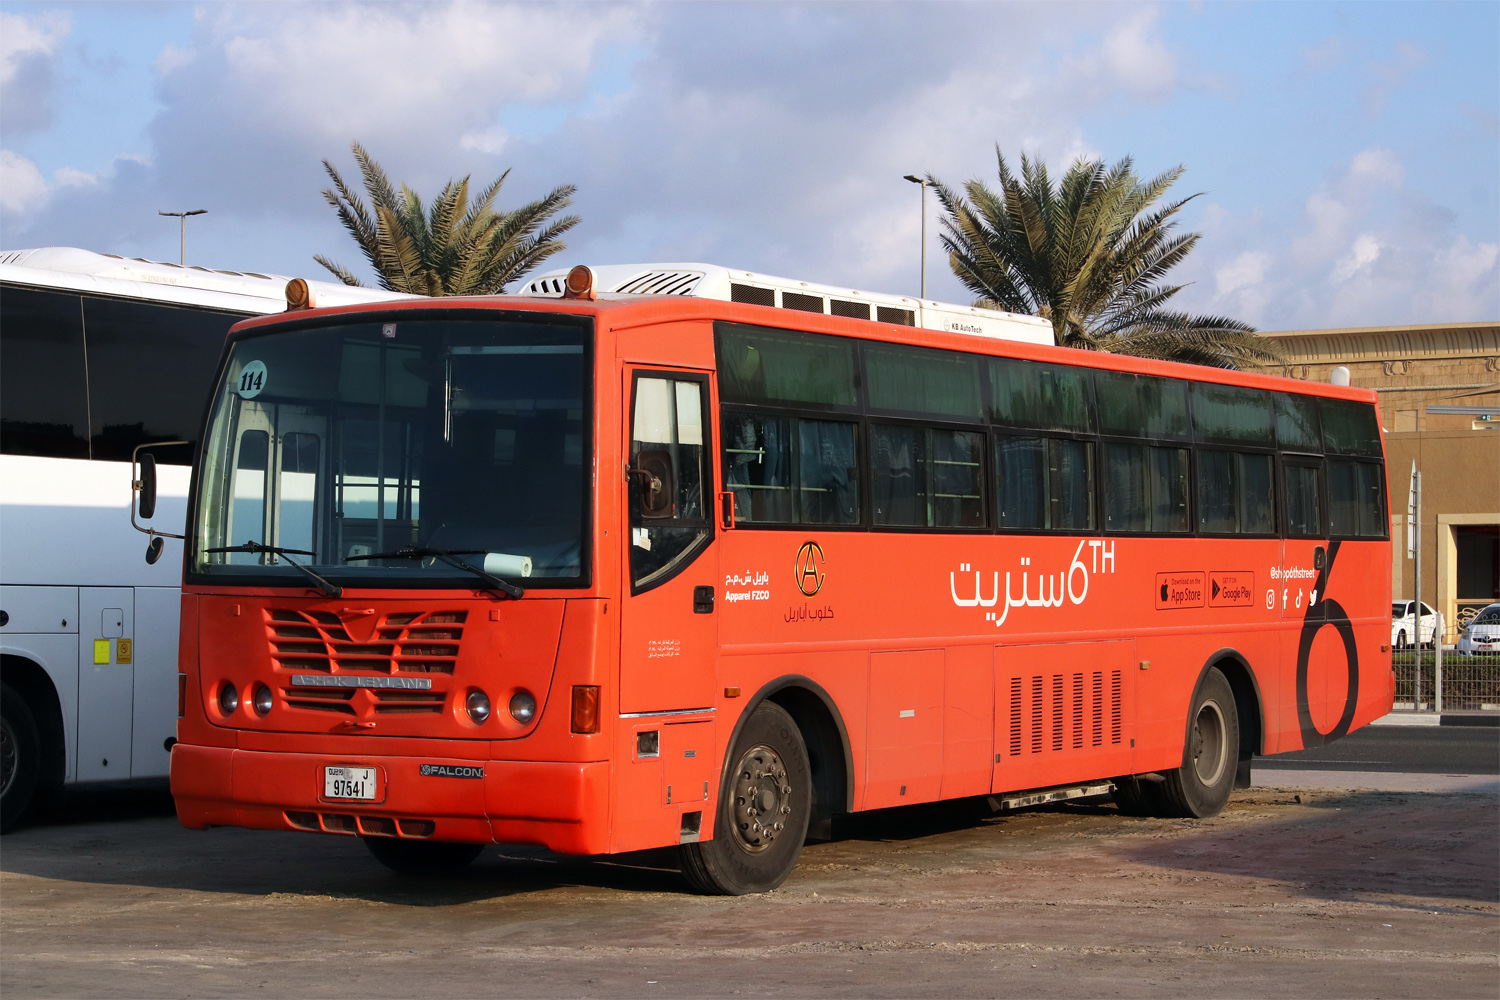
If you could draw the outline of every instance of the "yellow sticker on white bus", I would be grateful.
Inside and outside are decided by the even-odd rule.
[[[116,649],[116,653],[115,662],[118,664],[127,665],[132,663],[133,644],[133,640],[128,638],[115,639]]]
[[[108,664],[110,661],[110,640],[106,639],[96,639],[94,642],[94,663],[97,665]]]

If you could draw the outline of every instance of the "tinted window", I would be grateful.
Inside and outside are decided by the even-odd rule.
[[[1371,404],[1343,400],[1321,399],[1319,403],[1325,451],[1334,453],[1355,454],[1376,457],[1382,456],[1378,422],[1375,409]]]
[[[982,417],[979,378],[979,359],[973,356],[890,345],[865,344],[864,352],[869,404],[872,409],[911,413],[977,418]]]
[[[244,316],[173,307],[152,303],[87,297],[83,298],[90,377],[89,381],[93,459],[128,462],[136,445],[160,440],[197,440],[227,329]],[[154,450],[159,462],[191,464],[192,447]]]
[[[1276,428],[1278,443],[1281,449],[1302,452],[1318,453],[1322,451],[1322,441],[1319,427],[1317,399],[1311,397],[1281,393],[1276,393],[1275,397],[1276,405]]]
[[[1270,455],[1237,453],[1203,449],[1197,455],[1199,531],[1215,533],[1270,534],[1274,531],[1273,459]]]
[[[835,338],[738,325],[718,324],[720,392],[725,399],[743,402],[827,405],[851,407],[857,403],[853,343]]]
[[[997,423],[1043,429],[1093,431],[1093,414],[1089,402],[1087,373],[1081,369],[991,358],[990,373],[992,392],[991,418]]]
[[[1270,394],[1259,390],[1201,383],[1193,385],[1193,419],[1196,438],[1201,441],[1232,444],[1249,444],[1271,447],[1275,444]]]
[[[1375,463],[1343,460],[1330,460],[1327,465],[1328,479],[1330,533],[1335,536],[1372,537],[1384,537],[1386,530],[1383,499],[1384,487],[1381,466]]]
[[[1172,438],[1184,438],[1188,436],[1186,384],[1175,380],[1122,373],[1101,371],[1096,373],[1100,431],[1107,434]]]
[[[854,524],[860,520],[855,425],[851,423],[734,413],[726,413],[723,423],[725,489],[734,495],[736,521],[743,522]]]
[[[875,524],[935,527],[983,527],[985,523],[982,458],[983,436],[977,433],[902,426],[871,426],[872,500]]]
[[[76,458],[89,457],[88,407],[80,300],[79,296],[7,287],[0,291],[0,450],[7,454]]]
[[[1093,444],[1065,439],[1001,437],[996,442],[996,484],[1000,527],[1013,529],[1092,530],[1095,526]]]
[[[1294,537],[1319,537],[1323,535],[1321,515],[1319,470],[1314,466],[1293,465],[1289,464],[1284,467],[1284,476],[1286,499],[1287,535]]]
[[[1184,532],[1189,531],[1187,505],[1187,449],[1153,447],[1141,445],[1105,444],[1105,528],[1111,531]]]
[[[854,425],[849,423],[800,419],[798,429],[799,456],[798,519],[801,523],[854,524],[860,520],[858,485],[859,476],[856,459]]]

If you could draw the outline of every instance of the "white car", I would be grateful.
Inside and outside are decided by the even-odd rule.
[[[1481,610],[1464,629],[1456,650],[1461,654],[1470,655],[1482,653],[1500,653],[1500,603],[1492,603]]]
[[[1407,601],[1398,601],[1392,603],[1392,646],[1396,649],[1408,648],[1418,641],[1424,646],[1432,645],[1434,634],[1441,636],[1444,632],[1443,616],[1423,601],[1420,624],[1420,639],[1416,638],[1417,632],[1415,611],[1417,602]]]

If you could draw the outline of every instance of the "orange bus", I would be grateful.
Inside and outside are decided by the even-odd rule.
[[[1018,803],[1109,791],[1132,814],[1212,816],[1249,777],[1252,756],[1320,746],[1388,712],[1395,693],[1388,646],[1389,540],[1381,430],[1370,391],[726,301],[596,295],[588,269],[577,269],[563,298],[436,299],[307,310],[240,322],[230,334],[208,415],[190,503],[181,624],[180,722],[170,773],[181,823],[358,835],[383,863],[403,872],[457,868],[490,843],[525,843],[586,856],[676,845],[686,879],[701,892],[766,891],[785,880],[807,839],[827,838],[840,814],[968,796]]]

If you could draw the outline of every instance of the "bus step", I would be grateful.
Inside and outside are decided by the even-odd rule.
[[[1068,800],[1109,794],[1114,788],[1113,783],[1108,781],[1084,785],[1063,787],[988,797],[988,804],[994,812],[1015,809]]]

